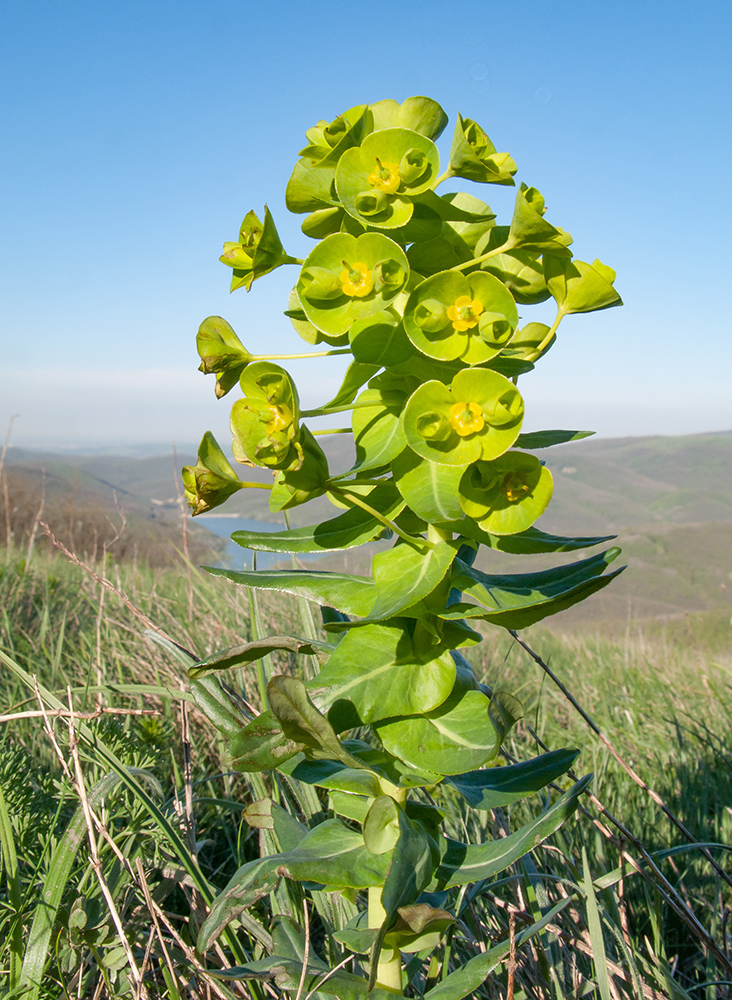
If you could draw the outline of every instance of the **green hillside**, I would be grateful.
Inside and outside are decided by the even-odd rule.
[[[687,436],[581,440],[540,452],[555,478],[554,499],[538,526],[548,531],[572,534],[617,534],[628,569],[612,586],[556,619],[557,626],[570,628],[603,622],[624,623],[652,618],[677,619],[687,614],[732,614],[732,432]],[[10,448],[8,454],[9,471],[23,484],[22,501],[34,517],[45,471],[46,504],[83,509],[123,510],[138,523],[164,525],[168,531],[180,531],[179,468],[196,460],[192,453],[140,457],[112,455],[63,455]],[[227,516],[239,515],[257,520],[278,521],[268,510],[266,492],[242,490],[224,509]],[[497,572],[528,570],[549,564],[552,557],[505,557],[492,551],[484,559]],[[322,567],[367,572],[369,554],[351,552],[324,557]],[[314,522],[335,513],[328,500],[322,499],[291,512],[294,525]],[[344,469],[353,450],[350,438],[322,438],[333,468]],[[247,475],[267,481],[266,470],[247,470]],[[199,533],[205,529],[206,515],[192,523]],[[571,561],[572,556],[554,556],[554,560]]]

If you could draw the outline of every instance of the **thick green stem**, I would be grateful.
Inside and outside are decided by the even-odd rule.
[[[387,948],[381,950],[378,957],[375,984],[383,988],[394,990],[400,994],[402,993],[402,977],[401,956],[398,950]],[[375,929],[381,927],[386,917],[386,913],[381,902],[382,886],[376,886],[368,889],[368,926]]]

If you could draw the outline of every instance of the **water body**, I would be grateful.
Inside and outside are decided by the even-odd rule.
[[[285,525],[234,516],[228,517],[208,517],[204,514],[198,517],[198,523],[217,536],[228,539],[227,546],[224,557],[216,566],[231,569],[240,570],[253,568],[253,551],[242,547],[230,540],[230,536],[234,531],[247,530],[262,532],[283,531]],[[275,553],[257,551],[257,569],[265,569],[280,564],[288,568],[292,565],[289,554],[279,552]],[[298,554],[298,559],[305,560],[314,558],[318,555]]]

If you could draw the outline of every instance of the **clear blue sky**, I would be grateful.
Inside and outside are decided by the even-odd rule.
[[[296,271],[289,267],[229,297],[227,269],[217,261],[224,240],[234,239],[245,211],[269,203],[289,252],[304,256],[311,244],[284,206],[284,188],[307,127],[359,102],[424,93],[482,123],[497,146],[515,157],[521,179],[542,189],[549,207],[548,219],[573,233],[579,258],[600,258],[617,270],[624,308],[564,321],[558,345],[522,385],[527,401],[527,430],[550,425],[594,428],[606,436],[732,429],[732,333],[726,295],[730,265],[730,4],[713,0],[702,5],[622,0],[611,5],[565,2],[414,4],[202,3],[198,0],[62,0],[7,0],[0,6],[0,67],[2,120],[0,238],[0,435],[15,412],[14,443],[34,446],[149,441],[192,443],[209,427],[225,440],[229,401],[215,402],[210,379],[196,372],[195,331],[206,314],[225,315],[249,347],[298,350],[301,343],[281,313]],[[335,360],[327,369],[297,368],[303,399],[314,404],[331,394],[340,370]],[[502,216],[511,209],[512,190],[481,186],[480,192]],[[440,146],[449,148],[450,124]]]

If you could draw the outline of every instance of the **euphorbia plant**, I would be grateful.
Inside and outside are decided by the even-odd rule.
[[[275,928],[273,953],[229,972],[234,978],[273,978],[281,988],[356,998],[402,992],[407,986],[403,956],[409,956],[409,990],[436,1000],[457,1000],[475,990],[509,947],[500,944],[430,985],[430,955],[455,923],[453,889],[503,871],[557,829],[574,810],[587,778],[575,784],[529,824],[498,841],[464,845],[442,834],[443,814],[426,790],[447,785],[476,810],[492,810],[542,789],[569,770],[577,752],[562,749],[521,763],[496,765],[502,741],[522,712],[514,696],[481,684],[464,652],[480,643],[479,622],[518,630],[565,609],[607,585],[617,572],[604,572],[618,549],[540,572],[496,576],[474,565],[480,548],[519,554],[583,549],[607,539],[551,536],[533,526],[552,498],[552,476],[532,451],[584,435],[578,431],[520,433],[526,404],[517,383],[553,345],[563,316],[620,304],[609,266],[574,260],[569,234],[547,221],[540,191],[521,184],[510,224],[499,226],[488,204],[465,192],[436,193],[449,177],[510,186],[517,168],[474,121],[458,117],[447,166],[442,172],[436,142],[448,121],[443,109],[426,97],[357,106],[312,128],[286,190],[288,208],[307,215],[301,229],[318,243],[300,261],[284,251],[269,211],[246,214],[238,243],[226,243],[222,261],[233,268],[232,291],[288,263],[299,267],[286,311],[296,331],[309,345],[327,345],[309,356],[348,352],[353,358],[334,401],[304,412],[293,380],[274,356],[249,354],[227,322],[215,316],[204,321],[197,337],[202,372],[216,374],[219,397],[241,385],[230,415],[235,461],[272,470],[270,508],[281,512],[325,494],[339,510],[320,524],[272,533],[238,531],[234,540],[254,551],[328,553],[382,540],[368,577],[303,569],[214,572],[246,587],[290,594],[321,606],[323,633],[265,637],[214,654],[190,668],[195,697],[227,739],[231,766],[249,772],[275,772],[320,790],[331,816],[309,829],[268,798],[247,810],[250,822],[270,830],[279,849],[240,868],[215,903],[197,941],[204,954],[225,926],[287,879],[312,894],[327,934],[355,956],[353,971],[330,970],[312,944],[302,964],[302,929],[281,917]],[[240,480],[210,433],[205,434],[197,466],[183,470],[187,496],[195,515],[225,502],[236,490],[263,485]],[[319,416],[350,412],[356,455],[351,469],[333,471],[317,441]],[[211,673],[258,660],[262,713],[248,716]],[[261,659],[276,648],[315,658],[320,669],[267,675]],[[558,308],[553,325],[522,321],[520,311],[554,297]],[[341,894],[351,918],[337,926],[322,894]]]

